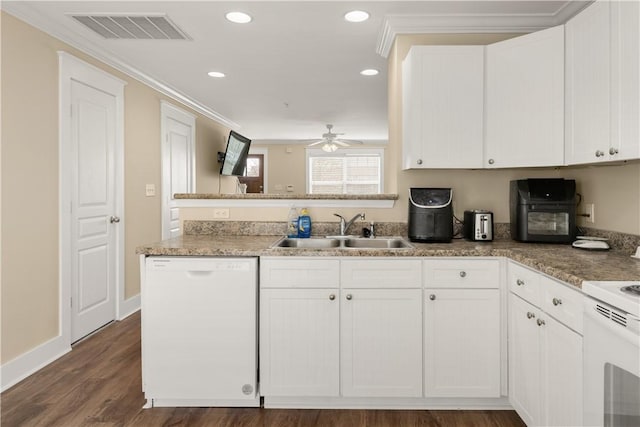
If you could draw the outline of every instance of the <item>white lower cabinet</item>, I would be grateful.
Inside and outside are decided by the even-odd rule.
[[[262,289],[261,294],[260,356],[261,394],[273,396],[339,396],[339,305],[337,289]]]
[[[425,283],[424,300],[424,380],[426,397],[472,397],[476,398],[501,397],[501,338],[500,269],[498,260],[466,259],[433,259],[423,261]]]
[[[532,277],[522,285],[523,280],[518,278],[511,271],[509,285],[512,290],[509,297],[509,398],[512,405],[528,426],[582,426],[582,336],[550,315],[550,311],[564,322],[571,323],[571,319],[581,317],[582,306],[575,303],[582,298],[579,293],[568,288],[541,275],[535,281]],[[524,287],[537,289],[539,295],[546,295],[549,300],[548,309],[543,309],[521,298],[512,291]],[[562,311],[553,312],[551,307],[565,307]],[[541,306],[546,307],[546,299],[542,299]],[[574,323],[576,328],[581,328],[581,324]],[[516,270],[523,267],[516,266]]]
[[[341,325],[342,349],[341,363],[342,381],[342,395],[352,397],[422,397],[422,338],[421,289],[344,289],[342,293]]]
[[[427,289],[425,293],[424,318],[425,356],[424,360],[425,380],[425,396],[430,397],[500,397],[500,297],[498,289]]]

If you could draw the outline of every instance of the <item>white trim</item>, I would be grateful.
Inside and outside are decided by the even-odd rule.
[[[462,410],[513,410],[507,397],[493,398],[403,398],[363,397],[276,397],[264,396],[264,408],[311,409],[378,409],[401,410]]]
[[[10,361],[0,366],[0,376],[1,380],[0,391],[4,392],[16,384],[44,367],[70,351],[72,346],[65,340],[63,336],[59,335]]]
[[[403,34],[456,33],[529,33],[562,24],[575,15],[590,3],[566,1],[554,13],[546,14],[465,14],[399,15],[387,15],[384,19],[378,37],[376,52],[387,59],[397,35]]]
[[[57,39],[73,47],[115,69],[137,80],[185,106],[229,128],[240,129],[240,125],[204,105],[200,102],[191,98],[170,86],[143,72],[101,49],[79,34],[66,34],[51,24],[52,22],[32,9],[23,8],[25,2],[2,2],[2,10],[18,18]]]
[[[70,209],[72,201],[71,188],[72,181],[71,172],[71,160],[69,156],[70,132],[71,80],[85,82],[114,96],[116,100],[116,124],[115,163],[116,195],[114,202],[114,215],[122,218],[119,226],[115,228],[116,264],[116,319],[121,317],[125,292],[124,285],[125,254],[124,241],[126,220],[124,206],[124,90],[125,82],[92,65],[85,62],[63,51],[58,51],[59,63],[59,202],[59,323],[59,335],[65,344],[71,346],[71,309],[69,304],[71,296],[71,213]]]
[[[252,145],[250,146],[249,155],[254,154],[263,155],[263,194],[268,194],[268,148],[264,147],[256,147]]]
[[[140,310],[141,306],[141,295],[139,294],[132,297],[122,301],[120,308],[118,312],[118,316],[117,320],[121,321]]]
[[[161,125],[161,138],[160,142],[161,164],[161,235],[163,240],[171,237],[170,233],[171,209],[174,206],[173,201],[173,195],[170,191],[171,185],[171,166],[169,153],[166,152],[168,139],[168,129],[167,120],[171,119],[183,124],[191,129],[190,142],[187,155],[189,159],[187,193],[195,192],[196,186],[196,116],[186,111],[181,109],[170,103],[163,100],[160,105]]]
[[[300,206],[309,207],[334,208],[393,208],[395,201],[387,199],[383,200],[341,199],[313,199],[301,197],[300,199],[287,198],[279,199],[236,199],[232,198],[226,199],[175,199],[176,206],[182,208],[217,207],[235,207],[244,208],[255,207],[259,208],[282,207]]]

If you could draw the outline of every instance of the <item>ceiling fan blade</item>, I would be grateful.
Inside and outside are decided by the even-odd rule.
[[[334,140],[333,143],[337,144],[343,147],[348,147],[350,144],[341,140]]]
[[[313,140],[316,142],[313,142],[307,145],[307,146],[312,147],[310,146],[314,146],[327,142],[324,140]]]
[[[338,141],[350,144],[363,144],[363,141],[358,140],[346,139],[341,138],[339,139],[334,140],[334,142],[338,142]]]

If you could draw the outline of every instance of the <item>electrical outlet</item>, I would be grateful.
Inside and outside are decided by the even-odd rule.
[[[152,197],[156,195],[156,191],[155,184],[146,184],[145,189],[145,195],[148,197]]]
[[[289,192],[293,192],[294,190],[294,186],[290,184],[289,183],[286,187],[286,191]]]
[[[584,206],[584,213],[588,215],[586,218],[586,222],[591,224],[595,223],[595,205],[592,203],[585,203]]]
[[[218,208],[214,209],[213,214],[214,219],[227,219],[230,217],[228,208]]]
[[[282,191],[283,189],[283,185],[281,184],[276,184],[275,187],[274,187],[276,191]]]

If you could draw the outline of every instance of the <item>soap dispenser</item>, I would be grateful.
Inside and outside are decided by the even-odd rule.
[[[303,238],[309,238],[311,234],[311,220],[307,208],[302,208],[300,214],[298,221],[298,237]]]

